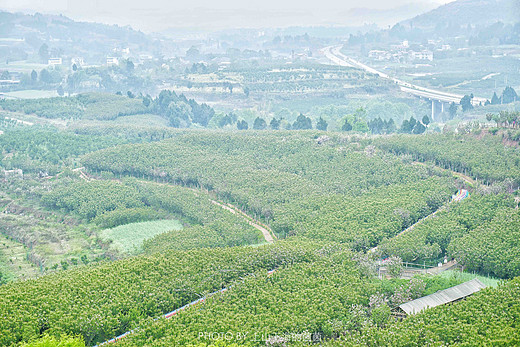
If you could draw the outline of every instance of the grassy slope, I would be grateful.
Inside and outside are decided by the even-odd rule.
[[[23,279],[35,277],[39,272],[36,266],[26,259],[28,250],[23,244],[12,240],[0,234],[0,272],[5,276],[7,280],[18,279]]]

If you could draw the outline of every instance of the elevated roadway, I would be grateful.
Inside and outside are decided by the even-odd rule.
[[[452,102],[459,103],[463,96],[463,95],[436,90],[419,86],[403,81],[377,70],[343,54],[341,51],[341,45],[331,46],[326,47],[322,50],[325,56],[336,65],[353,67],[362,69],[368,72],[389,80],[398,85],[403,92],[419,97],[424,98],[441,103],[441,107],[444,107],[443,103],[450,103]],[[486,98],[473,97],[472,104],[475,106],[486,103]],[[432,108],[434,108],[436,104],[432,103]],[[434,114],[434,109],[431,110]]]

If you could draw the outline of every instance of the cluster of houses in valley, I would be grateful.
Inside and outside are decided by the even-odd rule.
[[[453,50],[450,44],[441,44],[440,42],[432,40],[428,41],[428,45],[418,45],[416,44],[412,45],[406,40],[398,45],[392,45],[389,50],[370,50],[368,54],[368,58],[378,61],[410,62],[425,61],[434,61],[434,52],[431,47],[434,47],[435,51],[443,52]]]
[[[134,57],[130,55],[130,48],[116,49],[116,47],[113,51],[113,55],[106,56],[106,58],[103,65],[110,67],[111,66],[118,66],[121,59],[126,59],[131,58],[137,63],[141,63],[147,61],[153,60],[153,56],[149,54],[140,54]],[[54,57],[48,59],[48,66],[58,66],[62,65],[67,62],[70,62],[71,67],[75,66],[78,68],[87,66],[83,57],[73,57],[69,59],[65,60],[60,57]],[[98,65],[91,65],[94,66],[100,66]]]

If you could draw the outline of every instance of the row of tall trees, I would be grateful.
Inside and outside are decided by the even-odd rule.
[[[354,116],[345,117],[341,130],[346,132],[350,131],[367,132],[374,134],[387,134],[394,133],[398,131],[404,133],[421,134],[425,132],[430,121],[429,116],[424,116],[421,121],[417,121],[413,116],[408,120],[404,120],[400,128],[398,129],[393,119],[385,120],[379,117],[367,122]],[[300,114],[294,122],[287,124],[285,130],[306,130],[313,129],[312,121],[310,117]],[[257,130],[264,130],[269,128],[273,130],[279,130],[283,119],[273,118],[269,124],[261,117],[257,117],[253,123],[252,129]],[[233,124],[236,120],[236,116],[232,115],[225,115],[219,122],[219,126],[223,127],[229,124]],[[325,132],[328,128],[328,123],[321,115],[314,128]],[[237,130],[245,130],[249,129],[249,125],[244,119],[237,122]]]
[[[308,130],[313,129],[312,124],[311,118],[300,113],[296,120],[291,124],[289,123],[285,130]],[[257,117],[253,123],[253,130],[266,130],[268,126],[267,122],[262,117]],[[282,119],[273,118],[269,124],[269,128],[273,130],[279,130],[282,122]],[[321,130],[327,130],[328,124],[324,119],[320,117],[320,119],[316,125],[316,129]],[[246,120],[239,120],[237,123],[237,130],[246,130],[250,127]],[[225,120],[221,124],[231,124],[232,118],[231,116],[225,116]]]

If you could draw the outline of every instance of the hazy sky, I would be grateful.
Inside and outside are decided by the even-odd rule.
[[[128,25],[144,31],[159,31],[171,27],[178,27],[198,29],[216,29],[236,27],[248,27],[330,25],[358,25],[373,23],[385,26],[454,0],[366,0],[362,1],[344,0],[264,0],[252,2],[241,0],[192,0],[188,1],[166,0],[0,0],[0,9],[14,11],[52,13],[61,13],[78,20],[97,21],[112,24]]]

